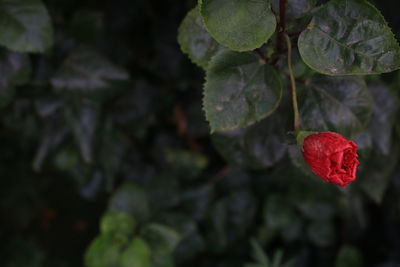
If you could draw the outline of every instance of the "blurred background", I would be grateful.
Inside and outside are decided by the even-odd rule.
[[[309,175],[302,168],[298,151],[287,139],[291,117],[290,105],[282,105],[277,114],[254,126],[235,132],[211,135],[201,107],[203,71],[190,62],[180,50],[177,41],[178,27],[187,12],[197,4],[195,0],[121,0],[105,1],[83,0],[45,0],[45,4],[51,17],[54,30],[54,45],[43,54],[19,53],[0,47],[0,266],[14,267],[121,266],[143,267],[202,266],[249,266],[348,267],[367,266],[400,267],[400,184],[399,149],[400,125],[397,97],[400,76],[398,72],[371,78],[370,85],[378,104],[374,110],[374,121],[364,133],[356,138],[360,146],[361,162],[358,181],[343,190]],[[398,38],[400,31],[399,1],[395,0],[376,1],[377,5]]]

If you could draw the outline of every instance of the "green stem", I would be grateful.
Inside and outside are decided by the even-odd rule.
[[[288,55],[288,67],[291,84],[291,91],[293,108],[294,116],[294,127],[295,131],[299,131],[301,127],[300,125],[300,121],[298,108],[297,97],[297,91],[295,79],[293,72],[292,65],[292,52],[291,41],[289,37],[285,32],[284,35],[287,43]]]

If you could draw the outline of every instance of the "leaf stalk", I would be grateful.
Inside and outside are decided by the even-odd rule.
[[[294,129],[297,133],[301,128],[299,114],[297,98],[297,91],[295,78],[293,73],[292,64],[292,47],[290,37],[285,33],[284,32],[284,37],[286,40],[288,52],[288,69],[290,78],[291,86],[291,91],[292,101],[294,116]]]

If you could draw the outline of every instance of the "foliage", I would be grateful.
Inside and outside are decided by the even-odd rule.
[[[171,0],[159,1],[137,0],[94,1],[82,0],[0,0],[0,138],[2,146],[0,154],[0,201],[1,223],[0,266],[13,267],[33,266],[140,267],[204,266],[211,267],[274,266],[318,267],[399,266],[400,193],[399,150],[400,125],[399,114],[400,53],[398,43],[398,1],[334,0],[270,0]],[[302,128],[312,131],[337,131],[358,143],[360,165],[356,181],[344,189],[322,182],[310,172],[293,137],[293,115],[289,76],[295,75]],[[288,52],[284,32],[290,36],[293,72],[288,69]]]

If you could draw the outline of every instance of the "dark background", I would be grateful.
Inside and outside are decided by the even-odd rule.
[[[185,245],[190,249],[175,252],[176,266],[242,266],[246,262],[251,262],[250,238],[256,236],[269,256],[279,249],[283,250],[285,259],[294,258],[297,266],[334,266],[340,249],[345,245],[351,246],[361,264],[340,266],[400,266],[400,220],[399,213],[400,171],[395,171],[391,174],[383,197],[376,202],[364,192],[343,193],[333,185],[308,180],[291,164],[287,154],[276,164],[252,171],[237,164],[230,164],[214,149],[201,107],[203,71],[191,63],[180,50],[176,40],[180,22],[197,1],[174,1],[124,0],[102,1],[76,0],[46,0],[46,4],[52,18],[55,31],[55,45],[51,51],[43,55],[31,55],[32,72],[30,83],[18,87],[2,105],[0,124],[0,266],[83,266],[83,256],[88,245],[98,234],[99,221],[116,189],[128,180],[144,187],[149,196],[153,211],[152,219],[158,221],[162,213],[172,211],[180,214],[197,226],[196,238],[202,239],[199,246]],[[130,78],[101,90],[77,90],[73,92],[60,92],[53,89],[50,82],[68,55],[77,50],[94,51],[129,73]],[[400,37],[399,1],[395,0],[375,2],[396,35]],[[268,216],[277,220],[274,226],[268,225]],[[393,74],[383,76],[388,80],[393,80]]]

